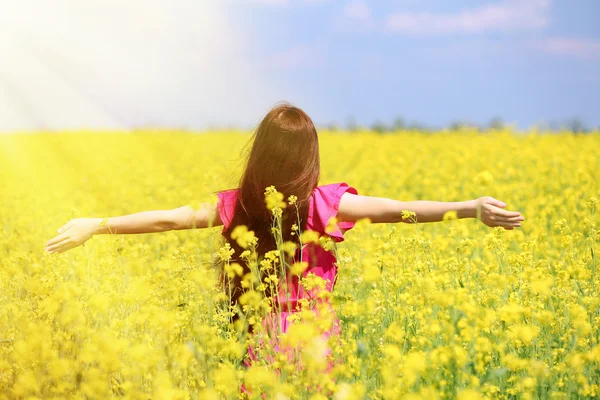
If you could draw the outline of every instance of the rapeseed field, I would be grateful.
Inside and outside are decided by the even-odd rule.
[[[507,209],[520,211],[526,218],[521,229],[489,228],[475,219],[423,224],[373,224],[361,220],[337,247],[339,274],[331,300],[342,325],[341,339],[329,342],[337,362],[329,373],[321,373],[327,362],[317,331],[332,321],[300,312],[296,329],[289,330],[285,342],[303,347],[303,370],[281,358],[245,369],[242,359],[249,340],[228,324],[227,296],[216,288],[215,257],[227,261],[231,253],[220,237],[221,227],[136,235],[97,235],[83,246],[61,254],[47,254],[43,246],[67,220],[82,217],[107,217],[217,201],[216,191],[236,187],[243,165],[243,151],[250,134],[237,132],[194,134],[183,132],[75,133],[0,135],[0,399],[107,399],[236,399],[243,384],[255,399],[547,399],[596,398],[600,396],[600,235],[599,224],[600,132],[587,135],[465,131],[437,133],[401,132],[394,134],[321,132],[319,137],[321,148],[321,184],[347,182],[361,194],[405,200],[460,201],[488,195],[507,203]],[[244,297],[244,305],[259,312],[265,304],[258,294]],[[315,277],[305,280],[306,288],[322,285]]]

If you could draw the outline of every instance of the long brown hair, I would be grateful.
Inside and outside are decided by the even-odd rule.
[[[305,230],[308,213],[308,207],[311,196],[318,183],[320,175],[320,163],[317,131],[310,117],[302,110],[287,103],[282,103],[271,109],[260,123],[252,138],[252,146],[248,154],[245,170],[240,181],[237,200],[233,217],[230,224],[223,234],[234,250],[233,261],[239,263],[244,269],[242,277],[251,271],[245,260],[238,257],[244,250],[233,240],[229,240],[235,226],[244,225],[254,232],[258,239],[256,254],[260,260],[266,252],[276,249],[276,243],[271,231],[272,223],[272,212],[265,207],[265,189],[272,185],[288,199],[291,194],[297,197],[296,205],[289,205],[283,211],[281,230],[283,240],[297,242],[298,235],[292,236],[292,225],[300,219],[300,229]],[[235,305],[243,292],[241,276],[235,276],[230,282],[228,288],[225,284],[224,274],[221,269],[222,285],[227,294],[231,293],[231,304]]]

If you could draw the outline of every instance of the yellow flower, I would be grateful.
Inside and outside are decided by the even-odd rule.
[[[294,195],[290,195],[288,198],[288,204],[291,205],[295,205],[297,201],[298,197]]]
[[[241,296],[240,295],[239,302],[243,305],[249,305],[253,307],[258,307],[261,301],[262,297],[259,292],[250,290],[252,291],[248,291]]]
[[[375,264],[371,263],[364,265],[364,270],[363,275],[364,281],[368,283],[371,283],[375,282],[380,278],[381,274],[380,268]]]
[[[586,204],[592,213],[593,214],[599,202],[597,198],[595,197],[590,197]]]
[[[319,238],[319,244],[323,249],[327,251],[331,251],[335,249],[335,241],[330,237],[326,235],[324,235]]]
[[[271,186],[265,189],[265,199],[266,207],[270,210],[275,214],[277,209],[282,209],[286,207],[286,203],[283,201],[284,195],[276,190],[274,186]]]
[[[245,259],[249,258],[250,257],[252,253],[248,250],[244,250],[240,255],[240,258]]]
[[[295,254],[298,247],[298,246],[295,242],[289,241],[287,241],[283,243],[283,249],[285,253],[286,253],[288,257],[293,257]]]
[[[336,217],[332,217],[328,222],[327,227],[326,225],[325,232],[327,233],[331,233],[336,231],[339,229],[337,225],[338,220]]]
[[[540,295],[545,297],[546,296],[550,294],[552,285],[553,285],[553,279],[550,277],[543,279],[538,279],[532,282],[531,285],[532,292]]]
[[[303,244],[312,243],[319,243],[319,233],[315,231],[310,230],[306,230],[304,231],[303,231],[300,237]]]
[[[490,184],[494,181],[494,178],[492,174],[488,170],[484,170],[476,175],[473,180],[476,183],[483,186],[486,186]]]
[[[239,246],[245,249],[251,245],[255,245],[257,243],[257,239],[255,236],[254,231],[248,230],[247,226],[243,225],[239,225],[234,228],[231,234],[231,238],[235,240]]]
[[[290,272],[295,275],[300,275],[305,271],[308,266],[308,263],[304,261],[302,262],[297,262],[293,264],[292,265],[290,268]]]
[[[540,331],[539,327],[532,325],[517,324],[517,325],[512,326],[510,330],[507,335],[514,340],[519,340],[526,345],[530,345],[537,336],[538,336]]]
[[[226,262],[230,260],[232,255],[235,253],[235,250],[230,247],[232,246],[228,243],[224,243],[226,244],[219,250],[219,257],[221,260]]]
[[[266,252],[264,257],[272,261],[277,262],[279,261],[279,251],[277,250],[272,250],[268,252]]]
[[[253,392],[258,391],[266,390],[273,387],[278,380],[276,374],[263,366],[253,365],[247,369],[245,376],[245,386]]]
[[[401,213],[402,219],[405,220],[415,221],[416,219],[416,212],[408,210],[402,210]]]
[[[251,287],[252,283],[258,283],[258,278],[257,278],[250,272],[249,272],[244,275],[244,276],[241,283],[242,288],[247,289]]]
[[[321,277],[311,272],[306,275],[307,276],[302,279],[301,283],[303,287],[307,290],[311,290],[317,288],[315,289],[322,290],[325,286],[326,282],[325,282],[324,278]]]
[[[457,211],[453,210],[450,210],[445,213],[443,217],[443,221],[454,220],[458,219]]]
[[[243,272],[243,268],[240,264],[236,263],[233,263],[225,265],[224,269],[230,279],[232,279],[235,275],[240,276],[242,276]]]
[[[234,366],[225,364],[220,366],[217,370],[213,372],[213,379],[215,383],[217,390],[227,396],[235,395],[238,391],[237,384],[237,372]]]

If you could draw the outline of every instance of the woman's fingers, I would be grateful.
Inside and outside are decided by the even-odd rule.
[[[58,233],[60,233],[64,232],[74,225],[75,223],[75,221],[73,220],[71,220],[57,230]]]
[[[59,243],[47,248],[48,253],[62,253],[66,251],[76,247],[82,244],[70,238],[68,239],[63,241]]]
[[[65,244],[61,245],[61,248],[60,248],[55,251],[59,254],[78,246],[78,245],[72,242],[66,242]]]
[[[65,233],[63,233],[55,237],[46,243],[46,246],[50,246],[54,244],[58,243],[68,238],[68,235]]]
[[[62,243],[47,248],[47,251],[50,253],[59,252],[65,248],[66,242],[60,242]]]
[[[505,214],[501,214],[495,211],[503,211],[501,210],[495,210],[487,215],[485,219],[488,226],[493,227],[498,226],[508,228],[517,227],[521,227],[521,222],[524,221],[524,217],[520,213],[512,214],[513,216],[506,217]]]
[[[490,206],[487,210],[490,216],[490,217],[494,217],[491,219],[501,220],[505,220],[513,218],[523,218],[523,217],[520,212],[516,211],[507,211],[495,206],[491,207]]]
[[[516,211],[508,211],[500,209],[494,211],[498,215],[506,218],[517,217],[521,216],[520,212]]]
[[[519,215],[520,216],[510,217],[509,218],[503,217],[498,217],[498,216],[494,219],[495,221],[512,223],[515,222],[520,222],[524,221],[524,217]]]
[[[63,241],[56,242],[50,245],[47,245],[46,250],[50,252],[56,251],[56,250],[64,247],[68,244],[71,243],[69,238],[68,237],[62,240]]]
[[[516,211],[511,211],[505,210],[496,206],[492,206],[487,208],[487,211],[491,214],[498,217],[502,217],[506,218],[517,217],[521,215],[520,212]]]
[[[494,198],[490,197],[488,199],[489,204],[491,204],[497,207],[502,208],[506,207],[506,204],[503,202]]]
[[[60,251],[63,247],[63,245],[62,243],[50,247],[46,249],[49,253],[60,252]]]
[[[506,228],[520,227],[521,225],[520,221],[509,222],[505,221],[501,221],[495,220],[494,222],[493,220],[492,226],[498,226]]]

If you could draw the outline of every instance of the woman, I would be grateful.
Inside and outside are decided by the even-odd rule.
[[[223,226],[222,235],[229,241],[233,254],[231,262],[242,268],[240,272],[227,275],[223,269],[223,288],[230,296],[232,305],[236,306],[249,286],[243,282],[252,272],[252,266],[267,259],[273,270],[285,265],[279,280],[263,286],[263,294],[270,299],[273,311],[267,314],[262,322],[264,329],[281,333],[287,332],[302,302],[321,312],[333,313],[326,298],[313,289],[307,290],[302,284],[302,277],[320,276],[325,284],[320,288],[328,292],[333,290],[337,275],[336,256],[315,240],[308,244],[302,243],[301,232],[314,231],[316,235],[341,243],[345,231],[352,228],[357,220],[367,218],[373,223],[420,222],[442,221],[446,212],[455,211],[457,218],[477,218],[490,227],[499,226],[509,230],[519,227],[524,219],[520,212],[507,211],[503,202],[487,196],[460,202],[415,201],[405,202],[393,199],[359,195],[357,190],[344,182],[318,186],[320,170],[318,134],[310,118],[301,109],[282,103],[269,111],[256,130],[246,166],[238,188],[220,192],[216,206],[207,203],[197,210],[187,206],[169,210],[149,211],[109,218],[79,218],[70,221],[58,230],[59,235],[47,242],[47,252],[61,253],[82,244],[96,233],[131,234]],[[235,229],[242,226],[256,238],[252,246],[232,238],[241,234]],[[285,243],[293,243],[293,249],[288,256],[274,258],[272,251],[279,249]],[[333,323],[322,333],[324,338],[340,333],[338,321],[333,316]],[[246,364],[259,358],[260,348],[249,346]],[[304,271],[292,273],[290,266],[302,266],[301,261],[306,262]],[[263,284],[270,274],[254,271]],[[241,256],[251,247],[255,257]],[[276,340],[271,344],[277,351],[281,351],[280,343]],[[273,231],[273,215],[280,224]],[[265,207],[265,193],[271,203],[271,207]],[[287,349],[288,356],[293,357],[293,350]],[[280,208],[279,214],[273,212]]]

